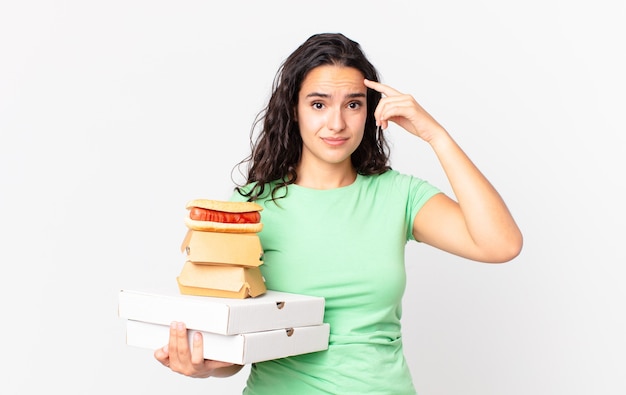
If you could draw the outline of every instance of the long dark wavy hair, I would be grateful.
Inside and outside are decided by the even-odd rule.
[[[272,93],[267,105],[255,118],[250,134],[251,154],[234,167],[241,170],[241,166],[248,165],[246,182],[234,189],[250,201],[254,201],[269,191],[272,201],[287,194],[276,195],[279,189],[295,183],[298,176],[296,168],[301,158],[303,144],[296,118],[296,111],[301,84],[309,72],[314,68],[325,65],[331,65],[355,68],[361,72],[365,78],[374,81],[379,81],[378,72],[365,56],[358,43],[339,33],[326,33],[312,35],[282,63],[273,81]],[[389,163],[389,147],[383,133],[375,124],[374,111],[381,97],[380,93],[372,89],[367,89],[367,114],[363,139],[359,146],[351,156],[351,161],[358,174],[366,175],[380,174],[390,169]],[[255,131],[262,122],[262,126],[255,139]],[[246,188],[242,188],[248,184],[254,184]]]

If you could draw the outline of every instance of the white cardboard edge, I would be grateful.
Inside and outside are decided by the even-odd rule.
[[[255,298],[234,299],[176,294],[127,290],[120,290],[118,300],[118,316],[126,319],[164,325],[168,325],[173,321],[184,322],[188,328],[208,332],[226,335],[240,334],[292,327],[302,327],[323,324],[325,303],[324,298],[271,291]]]
[[[242,365],[308,353],[326,350],[328,346],[330,328],[327,322],[319,325],[300,327],[234,335],[224,335],[200,331],[203,336],[204,358]],[[169,326],[131,320],[127,320],[126,331],[126,345],[155,350],[167,344],[169,337]],[[191,338],[196,331],[188,330],[188,337],[191,343]],[[293,329],[289,335],[289,329]]]

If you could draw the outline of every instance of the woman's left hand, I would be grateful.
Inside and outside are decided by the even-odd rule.
[[[379,92],[383,95],[374,113],[378,125],[386,129],[390,120],[409,132],[429,142],[436,136],[441,133],[446,133],[444,129],[411,95],[402,93],[385,84],[365,79],[364,83],[367,87],[375,90]]]

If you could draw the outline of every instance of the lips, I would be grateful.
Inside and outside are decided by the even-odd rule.
[[[326,144],[334,146],[338,146],[344,144],[347,140],[348,142],[348,138],[324,137],[326,138],[322,138],[322,139]]]

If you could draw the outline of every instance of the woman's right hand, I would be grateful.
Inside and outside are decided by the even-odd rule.
[[[170,326],[169,343],[163,347],[155,350],[154,356],[159,362],[173,371],[190,377],[199,378],[204,378],[214,376],[224,377],[232,375],[240,370],[242,366],[231,363],[204,359],[203,352],[203,341],[201,333],[196,332],[193,336],[191,350],[189,343],[185,324],[180,322],[172,322]]]

